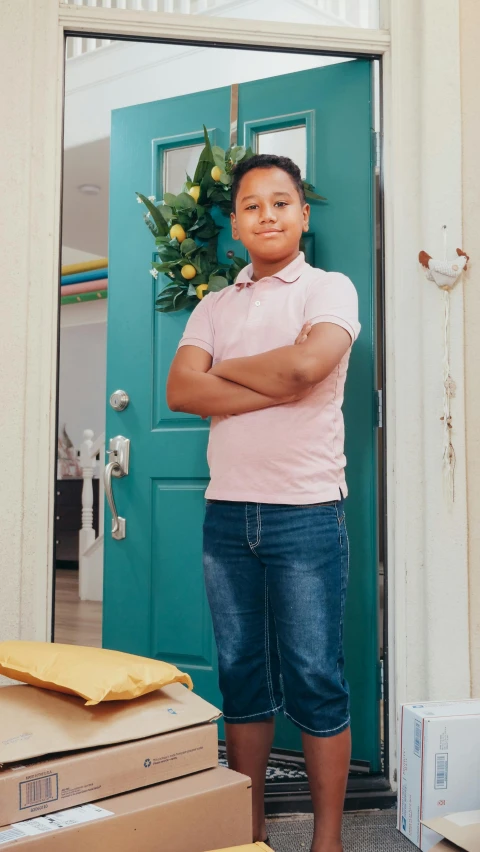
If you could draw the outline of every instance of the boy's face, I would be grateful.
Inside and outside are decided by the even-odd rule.
[[[280,261],[298,250],[302,232],[307,231],[310,208],[308,204],[302,204],[296,186],[288,173],[277,167],[255,168],[245,174],[241,180],[236,200],[235,212],[231,214],[232,230],[233,238],[241,241],[248,251],[253,261],[257,259],[270,262]]]

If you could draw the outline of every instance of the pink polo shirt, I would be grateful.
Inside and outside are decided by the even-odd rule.
[[[262,503],[305,505],[338,499],[340,490],[346,496],[344,441],[342,406],[350,350],[330,375],[303,400],[241,415],[212,417],[208,451],[211,480],[205,496],[210,499]],[[187,324],[180,346],[191,345],[204,349],[213,356],[213,363],[237,357],[251,356],[293,344],[305,321],[334,323],[347,330],[354,342],[360,330],[357,293],[351,281],[345,275],[310,267],[302,254],[276,275],[252,282],[252,265],[241,270],[235,285],[207,295],[194,310]]]

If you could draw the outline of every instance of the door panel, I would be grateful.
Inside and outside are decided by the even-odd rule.
[[[191,674],[197,691],[213,703],[219,703],[215,648],[203,584],[201,534],[204,510],[203,495],[208,479],[206,452],[208,424],[197,417],[170,412],[165,399],[165,384],[171,362],[188,317],[187,313],[160,315],[153,307],[161,282],[149,281],[148,264],[154,245],[135,204],[135,191],[163,195],[165,179],[178,182],[181,163],[189,159],[188,147],[202,142],[202,124],[207,125],[212,143],[228,148],[230,120],[230,88],[224,88],[119,110],[113,114],[112,127],[108,335],[108,393],[123,387],[132,398],[129,407],[120,414],[107,407],[107,439],[121,433],[132,440],[129,476],[115,481],[117,508],[127,521],[127,539],[116,542],[106,533],[105,562],[104,645],[173,661]],[[347,674],[351,685],[354,758],[369,761],[373,771],[379,770],[379,713],[377,689],[377,597],[375,424],[373,403],[374,365],[373,238],[371,115],[371,66],[365,59],[239,85],[239,141],[262,151],[296,152],[309,180],[328,202],[313,202],[310,231],[305,244],[308,259],[323,268],[342,271],[353,279],[359,294],[362,333],[353,350],[346,392],[347,476],[350,492],[347,508],[351,549],[351,576],[346,623]],[[293,725],[278,719],[276,745],[299,749],[300,737]],[[220,216],[219,257],[231,247],[240,255],[239,244],[232,242],[228,220]]]

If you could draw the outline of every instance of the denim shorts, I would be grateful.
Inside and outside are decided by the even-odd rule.
[[[204,573],[218,651],[220,687],[225,721],[232,724],[259,721],[283,712],[301,730],[319,737],[334,736],[349,727],[349,689],[344,677],[343,626],[348,573],[348,544],[343,503],[341,499],[332,503],[306,506],[207,501],[204,529]]]

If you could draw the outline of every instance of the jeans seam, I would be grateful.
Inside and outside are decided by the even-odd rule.
[[[265,569],[265,648],[266,662],[267,684],[272,708],[274,705],[274,698],[273,687],[270,664],[270,653],[269,630],[268,607],[268,595],[267,574]]]
[[[245,504],[246,527],[247,541],[250,549],[255,556],[258,556],[256,549],[260,543],[261,537],[261,521],[260,504],[257,504],[257,540],[253,545],[250,540],[249,530],[248,511],[248,503]]]
[[[278,632],[277,628],[275,615],[272,608],[272,616],[274,624],[275,629],[277,650],[279,661],[279,670],[280,676],[279,681],[279,685],[282,698],[282,707],[285,708],[285,704],[284,681],[282,667],[282,659],[280,650]]]
[[[342,728],[346,728],[351,722],[350,716],[348,716],[345,722],[335,728],[323,730],[318,730],[309,728],[296,720],[294,717],[285,710],[285,715],[293,721],[297,725],[301,728],[307,731],[310,731],[315,734],[325,734],[334,733]]]
[[[253,546],[252,544],[252,549],[254,550],[259,546],[261,538],[261,517],[260,504],[257,504],[257,540]]]
[[[338,507],[337,509],[338,528],[339,536],[340,558],[340,614],[338,639],[337,662],[337,675],[340,681],[340,671],[339,658],[343,643],[343,626],[345,611],[345,604],[346,588],[344,592],[342,585],[344,552],[344,531],[347,538],[347,545],[348,543],[348,536],[343,516],[341,521],[338,515]],[[348,570],[349,550],[347,546],[347,579],[348,577]],[[343,523],[343,532],[342,529],[342,521]]]
[[[244,716],[231,716],[224,714],[224,719],[228,722],[229,719],[236,720],[240,720],[252,718],[260,716],[264,716],[272,713],[276,713],[282,710],[282,705],[278,705],[267,710],[257,713]]]

